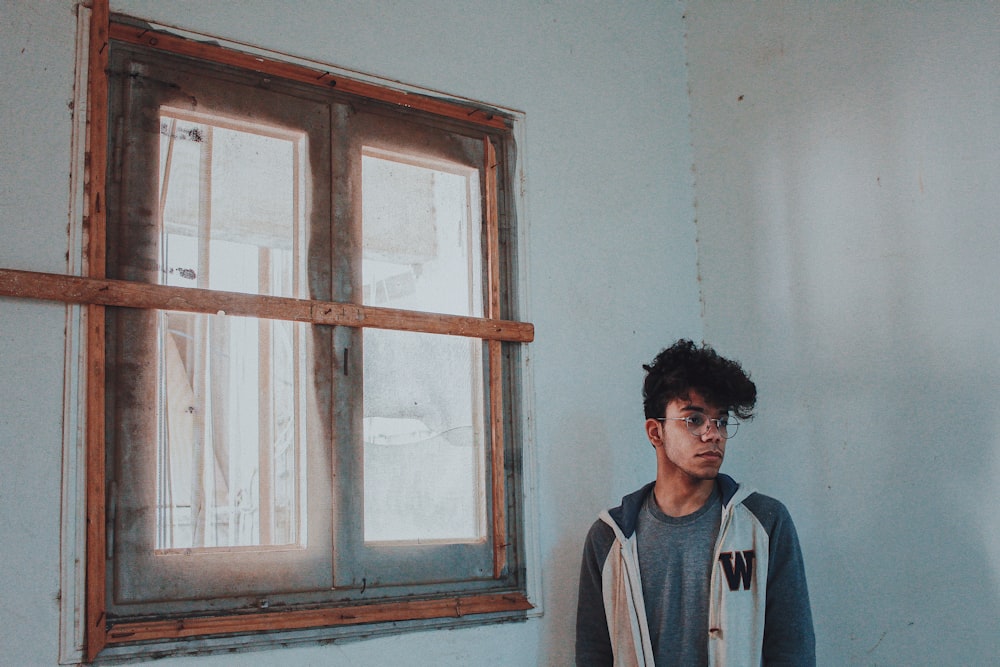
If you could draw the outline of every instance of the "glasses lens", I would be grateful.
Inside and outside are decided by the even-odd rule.
[[[709,427],[710,422],[714,424],[721,437],[728,439],[732,438],[737,432],[739,425],[738,421],[729,417],[724,417],[717,419],[709,419],[702,415],[695,415],[688,417],[685,421],[690,434],[700,437],[706,433]]]
[[[688,430],[691,434],[699,437],[704,434],[707,428],[708,420],[705,416],[699,414],[695,414],[685,418],[686,425]]]

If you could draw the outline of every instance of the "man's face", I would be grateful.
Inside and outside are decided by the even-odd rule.
[[[673,399],[667,404],[663,421],[651,419],[646,422],[647,433],[652,444],[662,455],[669,470],[699,481],[715,479],[724,459],[726,441],[720,434],[714,422],[710,422],[706,431],[700,437],[691,433],[684,419],[688,417],[719,418],[727,416],[727,411],[707,403],[697,391],[691,390],[687,399]]]

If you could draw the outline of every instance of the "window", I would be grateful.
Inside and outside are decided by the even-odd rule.
[[[124,19],[111,23],[107,68],[107,153],[91,152],[91,165],[108,167],[91,185],[93,208],[89,279],[33,275],[35,295],[91,304],[88,451],[87,658],[162,648],[189,638],[277,632],[334,636],[345,627],[442,623],[452,617],[510,620],[528,611],[521,497],[520,348],[534,336],[531,324],[517,321],[513,116],[501,111],[417,95],[135,26]]]

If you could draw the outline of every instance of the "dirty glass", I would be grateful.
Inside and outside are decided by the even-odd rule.
[[[161,311],[158,317],[160,406],[157,457],[156,548],[160,550],[300,544],[304,538],[301,419],[303,325],[282,321]],[[160,120],[160,196],[162,272],[166,285],[289,297],[298,296],[302,279],[301,257],[299,135],[247,124],[237,125],[208,117],[162,113]]]
[[[477,542],[485,539],[484,443],[483,344],[480,340],[421,333],[368,329],[364,330],[364,538],[367,543]],[[480,222],[479,170],[451,163],[368,148],[362,158],[362,265],[364,304],[457,315],[483,316]]]

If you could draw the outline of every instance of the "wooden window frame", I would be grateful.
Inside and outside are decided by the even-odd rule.
[[[359,328],[369,327],[470,337],[485,341],[488,353],[489,422],[492,502],[493,576],[498,580],[507,567],[507,486],[504,445],[503,343],[531,343],[535,331],[530,323],[502,319],[500,231],[495,146],[486,138],[485,219],[487,301],[485,318],[454,316],[336,302],[253,295],[107,279],[106,274],[106,211],[104,206],[108,155],[108,59],[111,39],[149,47],[328,88],[499,130],[509,129],[510,119],[490,109],[396,90],[299,65],[111,20],[107,0],[95,0],[91,9],[84,179],[84,277],[0,268],[0,295],[82,304],[85,327],[87,397],[85,406],[86,530],[84,661],[93,662],[106,647],[143,642],[170,642],[193,637],[312,629],[375,623],[443,619],[527,611],[533,608],[522,584],[518,590],[449,595],[438,598],[327,605],[317,608],[111,622],[106,617],[107,540],[105,399],[105,307],[121,307],[232,315]]]

